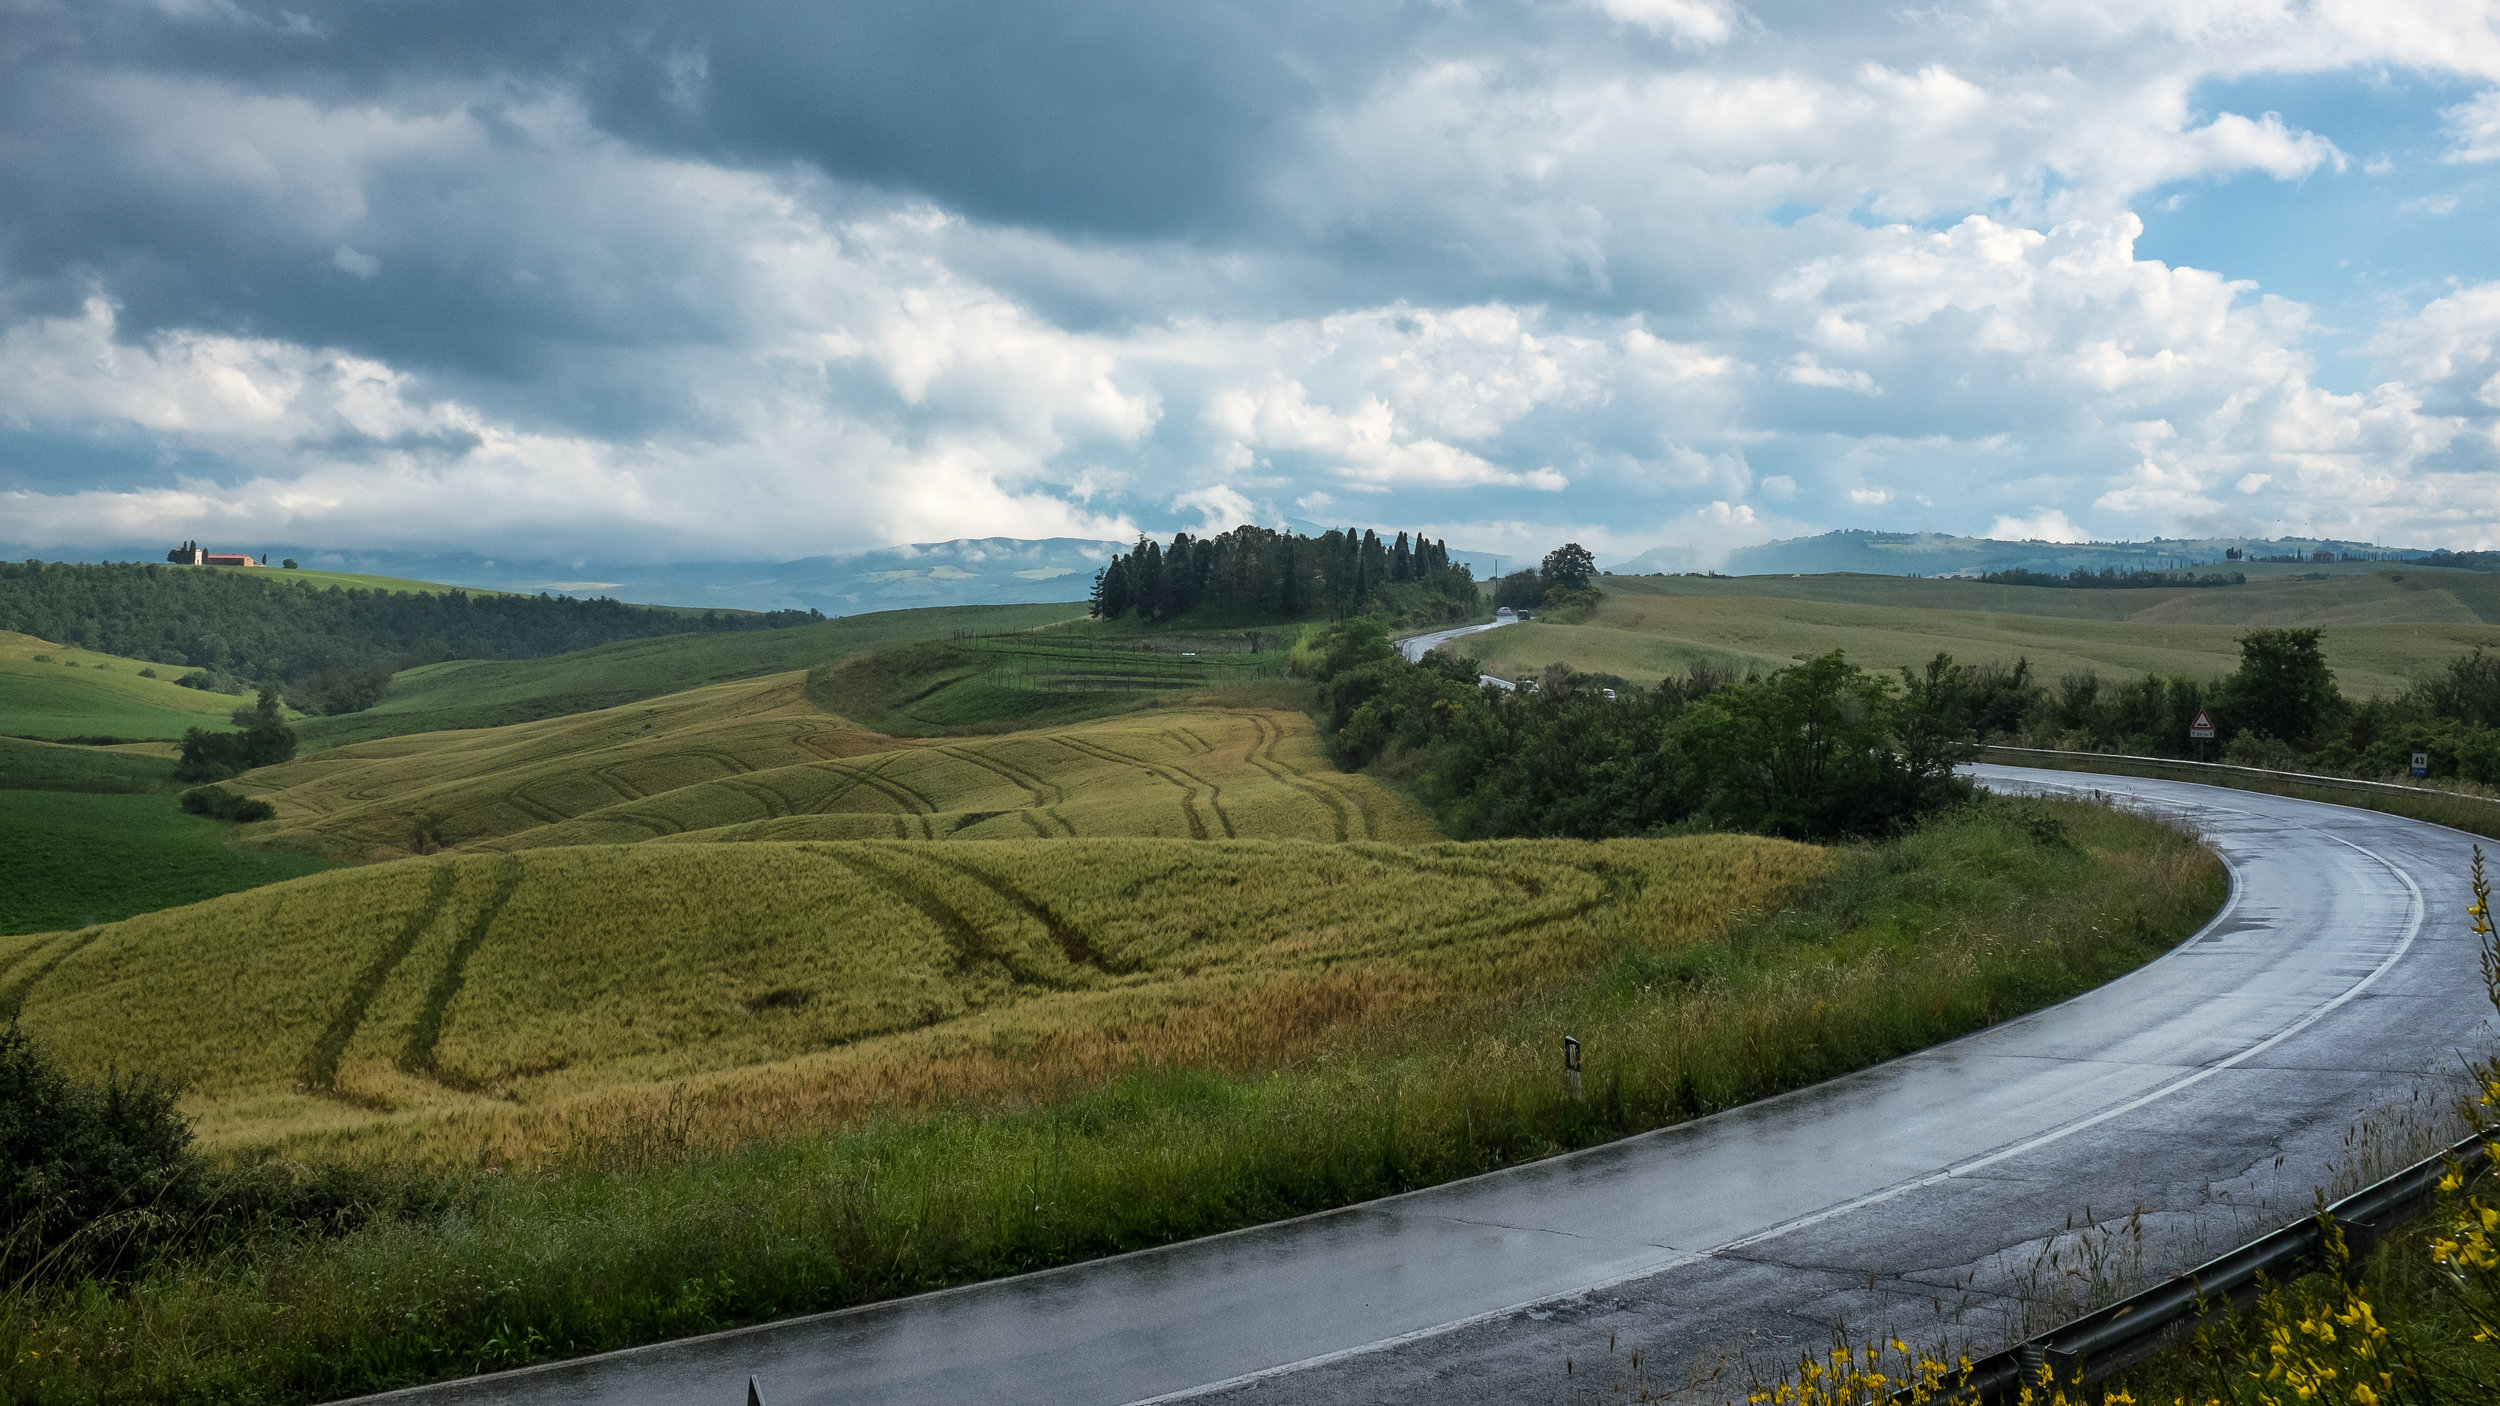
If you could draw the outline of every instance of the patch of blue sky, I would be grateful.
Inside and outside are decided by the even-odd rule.
[[[2454,141],[2441,112],[2474,96],[2473,86],[2387,73],[2241,79],[2200,85],[2192,104],[2205,115],[2278,113],[2286,126],[2323,135],[2349,158],[2343,170],[2324,165],[2302,180],[2283,181],[2252,171],[2219,180],[2182,182],[2148,193],[2135,206],[2145,225],[2137,255],[2253,281],[2260,291],[2298,300],[2314,309],[2316,384],[2339,391],[2359,390],[2378,378],[2364,346],[2378,324],[2444,294],[2453,282],[2500,278],[2500,242],[2489,237],[2493,216],[2500,211],[2500,183],[2492,166],[2448,160]]]

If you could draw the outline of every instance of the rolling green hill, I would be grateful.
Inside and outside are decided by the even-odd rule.
[[[452,662],[406,670],[394,676],[383,701],[367,711],[308,721],[298,729],[308,749],[411,733],[497,726],[597,710],[713,684],[808,668],[855,654],[911,642],[1027,630],[1083,615],[1083,605],[1045,605],[950,607],[873,613],[785,629],[630,640],[543,659]]]
[[[498,728],[411,735],[338,748],[258,771],[234,784],[279,808],[275,840],[297,848],[358,858],[386,858],[438,849],[733,839],[976,839],[1101,836],[1413,841],[1439,838],[1438,829],[1409,799],[1371,778],[1338,773],[1320,751],[1309,717],[1301,712],[1174,705],[1064,726],[942,741],[894,738],[818,709],[795,673],[702,688],[612,709]]]
[[[1279,694],[1295,627],[1245,632],[1176,632],[1082,619],[1031,633],[916,645],[866,654],[816,668],[808,676],[807,695],[821,707],[898,736],[937,736],[1044,726],[1121,713],[1178,695],[1220,690],[1242,695]]]
[[[2237,637],[2250,627],[2324,626],[2328,654],[2348,695],[2384,695],[2477,645],[2500,647],[2500,575],[2423,567],[2375,568],[2346,563],[2343,567],[2250,567],[2247,585],[2209,588],[2081,589],[1992,585],[1973,581],[1841,575],[1788,577],[1607,577],[1600,582],[1607,595],[1582,624],[1533,622],[1468,638],[1462,646],[1498,674],[1534,673],[1554,661],[1647,683],[1702,663],[1766,671],[1836,647],[1872,668],[1922,663],[1941,649],[1968,663],[2031,661],[2036,676],[2054,678],[2064,673],[2222,675],[2237,665]]]
[[[85,927],[289,879],[332,867],[335,861],[297,854],[233,847],[234,825],[182,812],[171,795],[94,793],[51,789],[0,789],[0,855],[5,855],[5,882],[0,882],[0,935]]]
[[[425,594],[439,594],[458,591],[482,595],[511,594],[501,591],[384,575],[304,569],[290,570],[275,568],[265,570],[254,568],[253,574],[269,580],[321,589],[331,588],[411,592]],[[204,568],[200,570],[228,570],[232,568]]]
[[[172,682],[188,669],[55,644],[29,636],[0,632],[0,736],[47,738],[108,736],[141,740],[176,739],[190,727],[226,728],[228,713],[242,700],[231,696],[181,687]],[[142,677],[141,670],[151,670],[156,677]]]

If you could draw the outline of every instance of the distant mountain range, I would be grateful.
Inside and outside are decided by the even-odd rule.
[[[2250,559],[2278,556],[2308,557],[2320,550],[2361,559],[2415,560],[2435,555],[2424,549],[2385,547],[2339,539],[2281,538],[2154,539],[2148,542],[2057,543],[2040,541],[2010,541],[1939,534],[1846,530],[1734,549],[1718,569],[1730,575],[1853,573],[1927,576],[1968,575],[2012,569],[2065,573],[2077,569],[2157,570],[2224,564],[2227,550],[2238,548]],[[1600,562],[1607,569],[1623,575],[1696,570],[1697,553],[1681,548],[1659,548],[1635,557]]]

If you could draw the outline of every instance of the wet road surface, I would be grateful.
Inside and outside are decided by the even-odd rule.
[[[403,1402],[734,1406],[754,1372],[771,1406],[982,1401],[1108,1403],[1186,1397],[1264,1402],[1610,1400],[1760,1368],[1827,1345],[1832,1322],[1993,1347],[2041,1251],[2081,1218],[2136,1218],[2135,1253],[2157,1270],[2190,1262],[2307,1212],[2312,1190],[2349,1168],[2348,1127],[2408,1093],[2455,1087],[2460,1051],[2481,1047],[2489,1015],[2464,914],[2469,836],[2367,811],[2174,782],[1983,766],[1973,772],[1999,789],[2096,790],[2183,818],[2225,856],[2236,880],[2230,903],[2209,927],[2157,962],[2064,1004],[1817,1087],[1596,1149],[1295,1221],[892,1303],[375,1398]]]
[[[1454,628],[1400,639],[1395,642],[1401,654],[1410,662],[1420,662],[1424,655],[1440,645],[1454,639],[1502,627],[1517,622],[1510,620],[1498,620],[1493,622]]]

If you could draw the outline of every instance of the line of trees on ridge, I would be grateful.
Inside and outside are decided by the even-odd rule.
[[[225,692],[247,692],[252,685],[285,685],[289,702],[312,712],[351,712],[377,701],[390,673],[399,668],[451,659],[538,658],[624,640],[666,635],[780,628],[823,620],[816,610],[693,615],[601,598],[414,592],[314,587],[267,574],[154,564],[72,564],[31,562],[0,564],[0,628],[105,653],[185,666],[196,671],[180,681]]]
[[[2246,584],[2247,578],[2243,572],[2197,574],[2191,571],[2173,572],[2161,570],[2131,571],[2107,566],[2096,572],[2079,566],[2066,574],[2015,568],[1982,573],[1975,579],[1986,584],[2089,589],[2129,589],[2175,587],[2220,587]]]
[[[1105,619],[1133,618],[1158,623],[1193,618],[1214,621],[1338,618],[1377,611],[1413,623],[1465,618],[1478,610],[1478,587],[1467,564],[1452,561],[1445,542],[1400,532],[1387,542],[1374,530],[1332,529],[1316,537],[1245,524],[1209,538],[1176,533],[1168,546],[1144,538],[1097,573],[1091,596],[1092,615]]]

